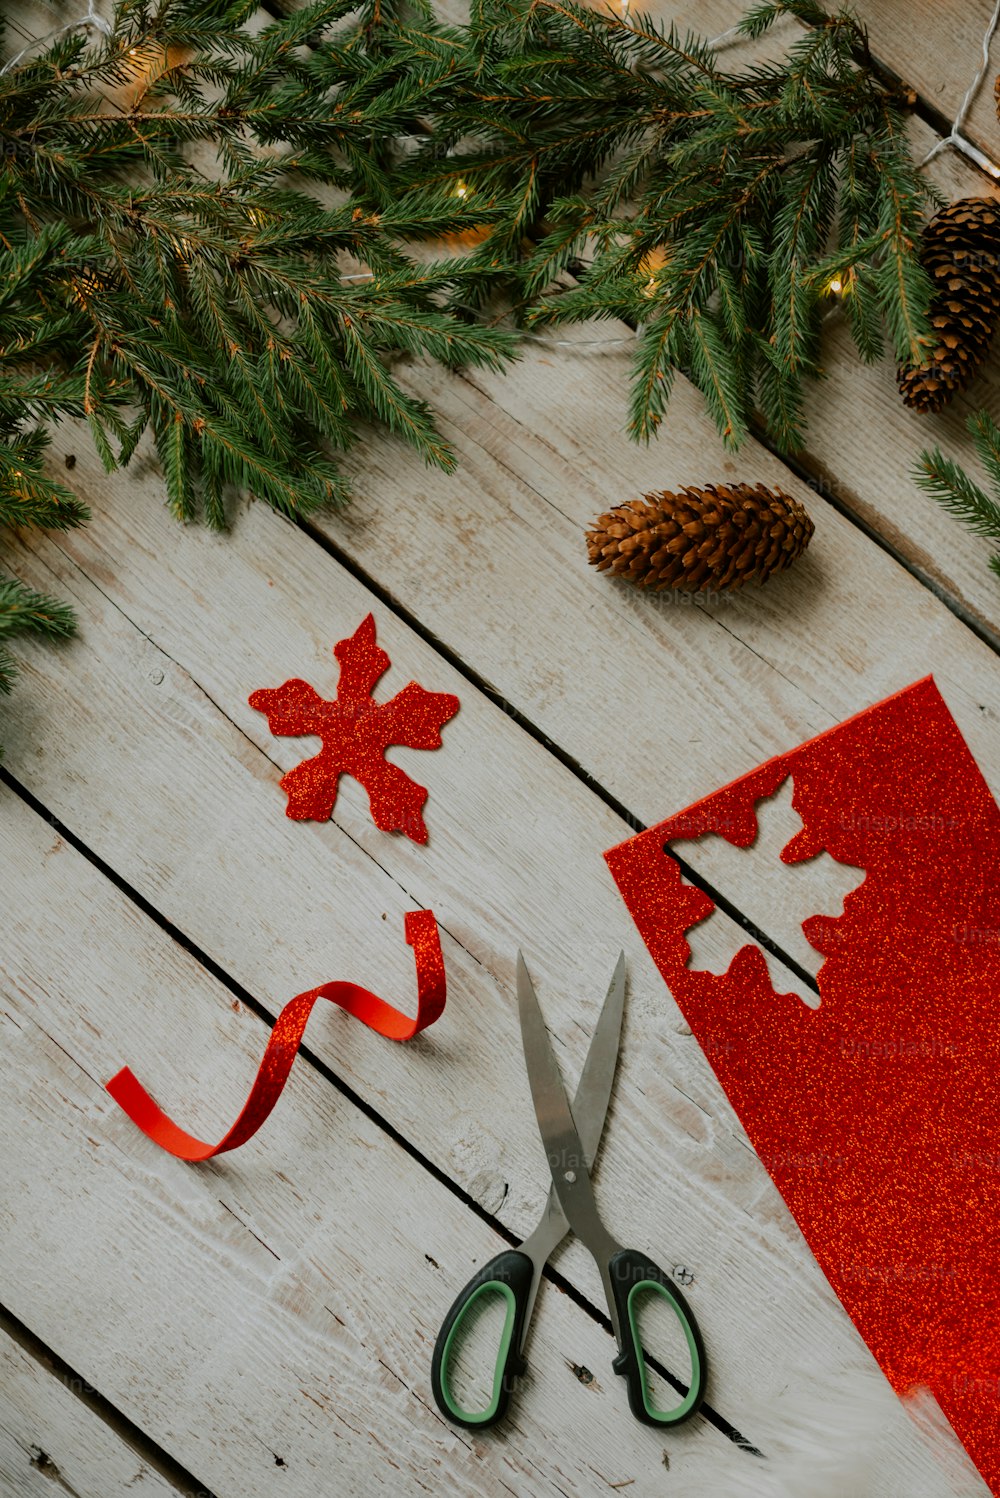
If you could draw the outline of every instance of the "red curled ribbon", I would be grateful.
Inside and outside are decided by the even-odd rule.
[[[192,1136],[175,1124],[160,1108],[127,1066],[123,1068],[106,1085],[107,1091],[147,1136],[174,1156],[190,1161],[201,1161],[236,1148],[248,1141],[269,1116],[286,1082],[314,1004],[320,999],[329,999],[379,1033],[395,1041],[407,1041],[438,1019],[445,1008],[446,980],[437,924],[431,910],[408,912],[405,917],[405,939],[414,950],[418,989],[418,1009],[415,1019],[411,1019],[363,987],[344,981],[330,982],[296,996],[283,1007],[275,1023],[247,1102],[229,1132],[214,1146]]]

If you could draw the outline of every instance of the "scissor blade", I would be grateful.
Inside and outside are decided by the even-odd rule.
[[[621,951],[594,1030],[572,1104],[572,1115],[589,1165],[592,1169],[601,1141],[616,1073],[623,1019],[625,988],[625,954]],[[535,1259],[540,1270],[570,1228],[558,1201],[555,1185],[552,1184],[543,1214],[531,1235],[520,1247]]]
[[[610,1101],[619,1053],[625,994],[625,955],[621,952],[594,1031],[572,1105],[572,1113],[588,1162],[592,1166],[598,1150]],[[534,1274],[522,1330],[522,1348],[526,1337],[543,1267],[570,1229],[553,1182],[541,1218],[521,1248],[534,1262]]]
[[[590,1180],[587,1158],[562,1081],[558,1066],[523,957],[519,952],[517,971],[518,1006],[526,1065],[537,1120],[560,1205],[570,1225],[586,1245],[602,1268],[617,1248],[600,1219]]]
[[[625,954],[621,951],[591,1041],[572,1105],[572,1113],[588,1162],[592,1167],[600,1143],[614,1082],[620,1046],[625,990]]]

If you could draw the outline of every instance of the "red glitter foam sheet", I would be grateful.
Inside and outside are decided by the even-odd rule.
[[[644,941],[827,1277],[896,1391],[928,1384],[994,1494],[1000,1494],[1000,838],[1000,811],[931,677],[785,754],[604,855]],[[789,865],[825,852],[867,872],[838,917],[814,916],[802,924],[808,941],[825,959],[819,973],[820,1006],[811,1010],[798,996],[774,992],[762,953],[754,944],[740,949],[724,976],[689,969],[686,931],[715,908],[709,896],[684,883],[666,844],[715,833],[744,848],[757,836],[756,803],[771,796],[789,775],[802,828],[780,854]]]

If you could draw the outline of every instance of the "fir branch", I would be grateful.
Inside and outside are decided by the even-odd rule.
[[[51,639],[65,638],[75,630],[74,613],[69,606],[52,596],[33,590],[14,578],[0,578],[0,639],[31,633]]]
[[[19,636],[33,635],[53,641],[67,637],[75,631],[76,623],[72,609],[61,601],[47,594],[35,591],[16,579],[0,575],[0,693],[7,693],[11,690],[17,671],[17,664],[6,643]]]
[[[989,412],[983,408],[968,419],[968,428],[973,436],[978,456],[996,491],[1000,496],[1000,429]]]
[[[45,424],[62,417],[84,417],[106,469],[126,466],[149,431],[174,515],[224,525],[227,495],[242,487],[291,516],[348,498],[337,456],[369,428],[382,426],[415,445],[429,462],[448,468],[455,461],[427,406],[404,393],[391,368],[401,352],[457,366],[501,367],[514,351],[512,333],[472,322],[460,307],[482,292],[483,266],[448,253],[417,264],[412,241],[445,239],[503,221],[503,211],[481,196],[469,204],[443,189],[403,195],[393,180],[403,139],[422,131],[422,112],[447,84],[455,53],[421,2],[410,13],[426,30],[436,59],[415,65],[398,39],[402,15],[396,0],[368,0],[358,16],[348,0],[315,0],[260,27],[253,0],[118,0],[109,38],[66,33],[11,62],[0,79],[0,525],[66,527],[86,520],[86,508],[44,467]],[[3,584],[0,635],[65,633],[72,617],[61,605],[12,582]],[[7,687],[14,667],[4,644],[0,674]]]
[[[747,433],[744,402],[739,382],[740,366],[734,350],[711,313],[694,309],[688,321],[688,348],[691,377],[705,397],[708,408],[727,447],[737,448]]]
[[[969,417],[967,426],[974,439],[977,454],[993,487],[994,495],[990,496],[958,463],[944,456],[937,447],[922,451],[913,472],[914,481],[947,511],[958,519],[975,535],[993,542],[1000,548],[1000,430],[988,412],[983,409]],[[989,561],[990,569],[1000,577],[1000,549]]]
[[[43,428],[21,428],[25,408],[0,396],[0,526],[18,530],[28,527],[65,530],[82,524],[90,517],[86,506],[45,471],[44,460],[48,437]],[[17,670],[15,658],[7,647],[10,639],[29,634],[55,641],[75,632],[75,618],[71,608],[57,599],[36,591],[16,579],[0,574],[0,693],[10,692]]]
[[[49,436],[41,429],[15,431],[10,420],[6,440],[0,435],[0,525],[13,528],[32,527],[63,530],[81,525],[89,519],[89,510],[68,488],[54,480],[44,469],[44,458]],[[0,399],[0,434],[3,428],[3,405]]]
[[[759,418],[780,446],[801,441],[802,382],[818,374],[821,320],[835,275],[848,287],[850,324],[863,359],[877,356],[884,326],[898,350],[923,346],[931,290],[918,255],[919,232],[935,197],[908,154],[902,92],[874,66],[864,29],[847,9],[831,15],[809,0],[758,6],[743,19],[742,30],[759,36],[784,14],[800,22],[779,60],[729,69],[708,44],[642,17],[562,0],[482,0],[466,33],[449,33],[448,46],[459,50],[446,84],[431,91],[424,114],[432,129],[427,144],[399,168],[396,179],[405,194],[449,189],[490,205],[500,216],[476,258],[536,326],[612,317],[643,324],[632,388],[631,430],[646,439],[663,418],[670,371],[683,366],[700,386],[725,440],[738,440],[751,419],[750,391],[756,392]],[[403,26],[396,41],[400,57],[415,70],[434,41],[411,42]],[[577,287],[553,295],[550,284],[567,270],[577,272]]]
[[[429,462],[450,466],[452,453],[436,432],[431,411],[403,394],[390,370],[400,350],[454,365],[497,367],[511,356],[511,333],[473,323],[455,305],[476,295],[483,268],[450,259],[443,268],[416,265],[409,241],[464,233],[502,216],[484,200],[475,206],[434,190],[395,201],[388,170],[395,158],[393,139],[417,130],[427,94],[394,41],[398,25],[384,6],[359,25],[346,0],[318,0],[255,31],[246,26],[254,10],[245,0],[160,0],[155,7],[119,0],[110,38],[92,47],[83,36],[64,37],[0,75],[0,395],[7,391],[24,413],[54,414],[81,396],[97,450],[109,469],[127,462],[147,425],[164,470],[169,506],[181,518],[192,518],[203,501],[212,519],[222,519],[221,495],[229,485],[249,487],[287,513],[342,499],[347,494],[333,457],[368,426],[384,426],[413,442]],[[338,267],[346,258],[370,270],[370,281],[345,280]],[[328,206],[316,198],[332,184],[347,200]],[[49,382],[49,412],[42,413],[39,383]]]
[[[914,475],[915,481],[950,513],[960,520],[975,534],[983,537],[1000,540],[1000,505],[988,497],[957,463],[944,457],[938,447],[922,453]]]
[[[686,344],[683,326],[677,319],[660,314],[643,326],[634,363],[635,377],[633,382],[629,418],[629,430],[636,439],[648,441],[655,435],[664,416],[672,389],[675,371],[681,364]]]
[[[848,9],[829,14],[812,0],[759,3],[740,22],[745,35],[762,36],[782,15],[794,19],[782,57],[763,63],[722,60],[705,40],[639,15],[562,0],[475,0],[467,26],[440,25],[426,0],[314,0],[260,24],[253,0],[118,0],[110,38],[62,35],[0,76],[0,521],[77,524],[85,512],[45,471],[38,424],[84,415],[106,468],[126,465],[149,432],[174,514],[222,525],[229,491],[245,487],[290,516],[347,497],[338,456],[372,426],[395,434],[443,469],[455,461],[427,405],[405,391],[393,368],[399,355],[498,370],[514,353],[515,337],[468,314],[497,292],[531,325],[618,318],[638,327],[629,410],[632,434],[647,440],[663,422],[675,371],[691,376],[726,442],[735,446],[757,420],[784,449],[801,443],[805,382],[820,373],[821,319],[836,278],[861,358],[877,358],[886,332],[901,358],[917,358],[928,336],[929,280],[919,261],[919,232],[936,197],[909,155],[903,92],[873,64],[865,30]],[[938,455],[933,480],[974,525],[993,524],[991,511]],[[975,433],[987,474],[1000,475],[997,429],[981,417]],[[430,241],[433,259],[418,264],[414,242]]]

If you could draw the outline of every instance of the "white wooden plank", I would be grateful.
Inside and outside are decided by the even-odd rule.
[[[130,1498],[196,1498],[167,1479],[77,1396],[71,1387],[44,1366],[5,1331],[0,1331],[0,1489],[12,1498],[57,1498],[58,1494],[87,1498],[91,1495],[114,1495],[128,1491]]]
[[[15,1313],[220,1498],[437,1493],[597,1494],[621,1484],[640,1494],[661,1494],[666,1455],[678,1492],[765,1493],[748,1457],[700,1421],[666,1437],[629,1420],[618,1382],[607,1373],[611,1339],[569,1298],[544,1285],[530,1348],[532,1370],[504,1436],[470,1435],[445,1426],[428,1402],[428,1359],[442,1305],[470,1269],[501,1245],[494,1234],[306,1064],[298,1070],[270,1127],[239,1155],[193,1169],[162,1153],[125,1120],[98,1084],[109,1046],[155,1047],[167,1090],[183,1089],[195,1067],[175,1046],[178,1033],[212,1057],[213,1107],[235,1104],[260,1053],[266,1029],[26,807],[14,800],[8,809],[6,848],[12,879],[2,977],[0,1117],[5,1181],[17,1210],[4,1209],[0,1256],[6,1294]],[[956,1452],[943,1469],[868,1363],[832,1382],[833,1397],[849,1402],[859,1376],[893,1434],[874,1443],[871,1476],[882,1498],[974,1492]],[[109,1482],[80,1492],[114,1493]]]
[[[274,1010],[293,991],[323,978],[350,973],[391,994],[409,990],[409,955],[392,935],[406,892],[435,909],[445,928],[452,1008],[439,1028],[410,1050],[391,1047],[349,1022],[318,1024],[309,1044],[486,1208],[523,1233],[538,1209],[540,1152],[530,1113],[509,989],[514,947],[523,942],[570,1071],[579,1068],[597,999],[623,935],[632,958],[629,1029],[599,1180],[620,1232],[697,1271],[693,1297],[714,1358],[717,1405],[740,1427],[767,1388],[776,1399],[791,1362],[853,1379],[869,1360],[721,1096],[701,1054],[640,950],[599,856],[626,828],[596,797],[406,630],[379,611],[397,685],[411,673],[431,687],[458,690],[464,704],[439,755],[408,757],[431,791],[427,849],[379,835],[349,792],[329,828],[284,821],[271,767],[249,744],[251,735],[287,766],[297,757],[293,746],[274,744],[242,700],[245,689],[311,669],[363,614],[370,596],[301,533],[258,506],[244,513],[229,540],[174,527],[163,510],[134,493],[104,500],[98,524],[22,558],[27,576],[74,595],[83,621],[83,641],[62,652],[32,648],[22,714],[7,733],[10,769],[178,926]],[[164,1078],[162,1045],[142,1034],[107,1058],[109,1071],[125,1056],[169,1106],[196,1089]],[[186,1079],[191,1056],[215,1067],[216,1046],[188,1021],[173,1060]],[[209,1130],[235,1113],[237,1096],[183,1109],[191,1127]],[[597,1292],[591,1265],[573,1243],[560,1265],[589,1295]],[[649,1159],[673,1162],[659,1191],[650,1193]],[[253,621],[243,636],[217,630],[226,618]],[[216,701],[237,719],[234,728],[213,705]]]

